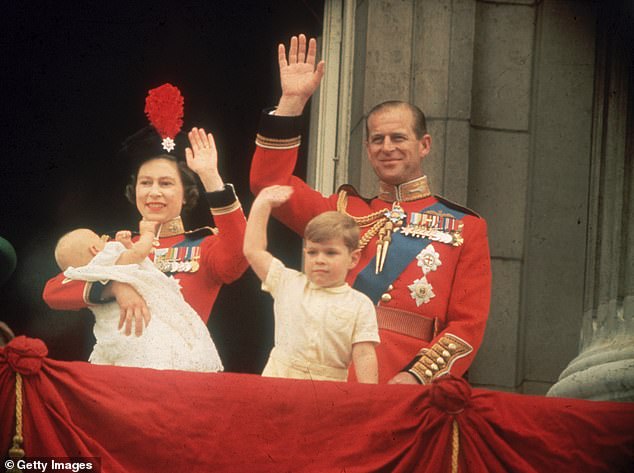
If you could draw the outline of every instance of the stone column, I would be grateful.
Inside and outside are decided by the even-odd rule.
[[[529,183],[531,124],[531,80],[533,73],[536,12],[535,2],[478,2],[477,7],[475,35],[470,159],[469,164],[469,205],[487,219],[493,280],[491,308],[484,340],[469,374],[469,381],[477,385],[509,390],[515,389],[521,377],[519,363],[521,348],[518,343],[521,326],[521,292],[526,240],[526,212],[530,205]]]
[[[634,138],[634,72],[627,67],[632,63],[632,34],[628,32],[627,9],[622,2],[620,8],[604,11],[600,18],[598,32],[592,155],[591,160],[592,173],[590,185],[588,238],[583,321],[579,354],[561,374],[558,382],[549,390],[548,395],[598,400],[634,401],[634,172],[633,168]]]
[[[363,195],[375,195],[377,188],[377,179],[367,159],[364,145],[365,133],[364,118],[369,109],[377,103],[390,99],[409,100],[411,79],[413,6],[412,0],[363,0],[358,2],[355,14],[354,66],[351,113],[349,182],[357,187]]]

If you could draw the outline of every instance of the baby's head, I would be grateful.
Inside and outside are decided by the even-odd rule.
[[[87,229],[81,228],[69,232],[60,238],[55,249],[55,258],[58,265],[62,271],[66,270],[69,266],[77,267],[87,265],[95,255],[104,248],[105,242],[94,231]]]
[[[359,227],[351,217],[335,211],[329,211],[321,214],[312,219],[307,225],[304,232],[305,248],[304,270],[310,281],[321,287],[335,287],[343,284],[349,270],[355,267],[360,258],[359,241]]]

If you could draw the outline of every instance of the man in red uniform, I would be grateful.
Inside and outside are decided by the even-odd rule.
[[[343,186],[337,194],[326,198],[293,175],[300,140],[299,129],[303,108],[320,83],[324,68],[323,60],[316,64],[316,42],[301,35],[291,39],[288,61],[284,45],[278,46],[282,96],[275,111],[263,113],[251,170],[251,188],[256,195],[262,188],[275,184],[291,185],[294,189],[293,198],[274,213],[275,217],[301,235],[307,222],[318,213],[334,209],[351,215],[362,228],[362,256],[359,265],[349,273],[348,282],[369,296],[376,303],[381,340],[377,348],[380,382],[401,383],[428,383],[438,377],[449,374],[460,376],[468,369],[481,343],[489,310],[491,277],[486,222],[472,211],[431,194],[421,163],[431,150],[431,137],[426,131],[425,117],[417,107],[398,101],[385,102],[371,110],[366,121],[368,158],[379,180],[379,196],[368,199],[361,197],[352,186]]]

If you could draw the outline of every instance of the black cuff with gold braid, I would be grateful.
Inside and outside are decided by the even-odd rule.
[[[260,121],[259,131],[256,137],[256,144],[261,147],[269,149],[288,149],[298,147],[301,141],[302,116],[278,116],[269,114],[273,109],[263,110]]]
[[[224,187],[221,191],[206,192],[205,195],[210,208],[213,215],[220,215],[231,212],[240,207],[240,203],[235,192],[234,186],[229,183],[225,183]]]
[[[419,382],[423,384],[428,384],[436,378],[448,373],[455,361],[471,353],[473,349],[470,344],[455,335],[447,333],[438,340],[432,347],[421,350],[421,353],[405,370],[416,377]]]

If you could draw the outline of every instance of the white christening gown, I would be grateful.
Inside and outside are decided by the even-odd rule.
[[[120,311],[118,303],[112,302],[89,306],[95,316],[94,332],[96,343],[89,359],[90,363],[120,366],[129,366],[159,369],[170,369],[205,372],[215,372],[224,370],[220,358],[206,326],[198,315],[183,298],[178,281],[163,274],[147,257],[141,264],[115,265],[116,261],[125,248],[120,242],[109,242],[87,265],[75,268],[69,267],[64,273],[68,279],[94,282],[110,280],[127,283],[134,287],[144,299],[151,314],[151,320],[140,337],[133,335],[127,336],[118,330]]]

